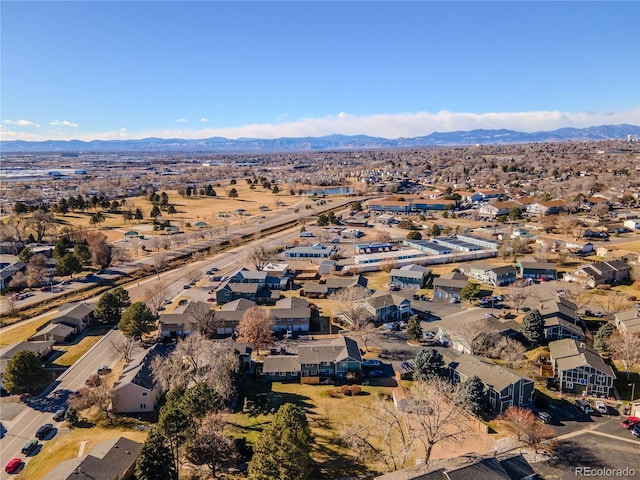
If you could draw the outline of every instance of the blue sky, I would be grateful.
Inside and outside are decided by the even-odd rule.
[[[365,134],[393,138],[476,128],[510,128],[524,131],[623,123],[640,124],[640,2],[624,2],[416,2],[248,2],[56,1],[42,2],[2,0],[1,5],[1,139],[101,139],[158,137],[205,138],[213,136],[268,138],[333,134]]]

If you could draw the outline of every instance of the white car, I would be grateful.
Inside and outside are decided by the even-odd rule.
[[[379,367],[381,366],[381,362],[378,360],[372,359],[370,360],[366,360],[362,361],[362,366],[365,367]]]
[[[596,409],[599,413],[603,414],[607,414],[608,412],[608,408],[605,402],[601,401],[596,401]]]
[[[425,331],[423,334],[423,338],[430,340],[434,340],[437,335],[436,332],[430,331]]]

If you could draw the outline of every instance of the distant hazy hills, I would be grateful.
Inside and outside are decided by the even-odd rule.
[[[552,131],[527,133],[504,129],[498,130],[478,130],[441,133],[435,132],[427,136],[391,139],[361,135],[350,136],[342,135],[331,135],[319,137],[312,137],[265,139],[243,138],[234,140],[220,137],[196,140],[148,138],[137,140],[86,141],[74,140],[67,141],[53,140],[37,142],[14,140],[16,141],[0,141],[0,151],[5,152],[158,152],[166,151],[180,152],[232,152],[236,153],[263,152],[382,149],[416,147],[468,145],[482,144],[489,145],[542,142],[624,139],[629,135],[640,139],[640,126],[623,124],[619,125],[607,125],[585,128],[564,128]]]

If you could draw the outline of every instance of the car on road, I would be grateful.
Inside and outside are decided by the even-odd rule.
[[[28,440],[24,445],[21,450],[21,453],[24,455],[29,456],[38,448],[39,444],[37,440]]]
[[[63,421],[65,417],[66,413],[66,409],[60,409],[56,411],[53,417],[53,420],[57,422]]]
[[[379,367],[381,366],[381,362],[378,360],[372,359],[368,359],[370,360],[366,360],[362,361],[362,366],[365,367]]]
[[[382,370],[374,370],[367,373],[367,377],[372,378],[380,378],[384,376],[384,374]]]
[[[6,464],[5,468],[5,472],[10,473],[15,473],[20,467],[23,461],[19,458],[13,458]]]
[[[607,414],[608,412],[608,407],[605,402],[601,401],[597,401],[596,404],[596,409],[599,413],[603,414]]]
[[[183,289],[190,289],[191,287],[192,286],[188,284],[184,284],[186,285],[183,285]]]
[[[42,425],[38,430],[35,435],[37,439],[41,440],[44,439],[52,432],[53,428],[53,424],[49,423]]]
[[[211,275],[220,270],[216,267],[212,267],[212,268],[206,271],[206,275]]]
[[[621,426],[625,428],[626,429],[631,429],[635,427],[636,425],[640,424],[640,417],[630,416],[629,417],[621,422]]]
[[[112,369],[106,365],[101,367],[97,370],[97,374],[100,375],[106,375],[111,373],[112,371]]]
[[[216,299],[214,297],[210,297],[205,301],[210,302],[216,302]]]

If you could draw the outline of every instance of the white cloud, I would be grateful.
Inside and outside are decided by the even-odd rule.
[[[7,119],[2,122],[6,125],[17,126],[37,127],[40,128],[40,125],[34,122],[27,120],[22,119],[16,120],[11,120]]]
[[[201,119],[200,117],[200,122],[205,123],[207,123],[211,121],[207,118],[203,117]]]
[[[50,123],[51,126],[63,127],[78,128],[79,126],[78,124],[71,122],[67,120],[55,120],[51,122]]]
[[[435,113],[423,112],[413,112],[364,116],[359,116],[343,112],[327,117],[292,120],[269,124],[251,124],[233,127],[211,128],[151,130],[131,132],[125,129],[115,131],[76,133],[72,137],[67,133],[59,131],[42,132],[35,139],[32,134],[2,131],[2,137],[6,140],[15,139],[34,140],[78,138],[83,140],[102,139],[136,139],[148,137],[197,139],[219,136],[230,138],[250,137],[267,139],[285,137],[319,136],[333,134],[355,135],[360,134],[390,138],[423,136],[436,132],[463,131],[477,129],[508,129],[527,132],[552,130],[564,127],[573,127],[580,128],[608,124],[618,124],[625,123],[640,125],[640,109],[624,112],[562,112],[558,111],[514,112],[462,113],[444,111]]]
[[[187,123],[188,121],[189,120],[182,118],[180,118],[175,121],[178,123]]]

